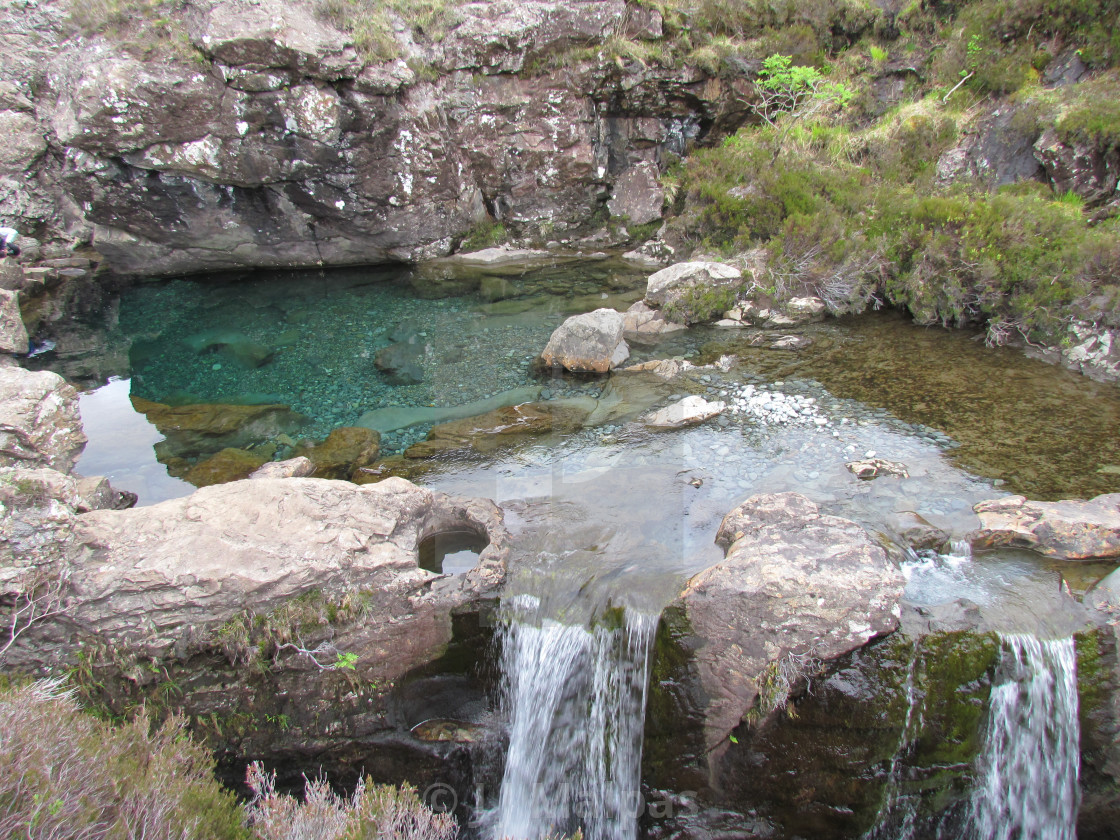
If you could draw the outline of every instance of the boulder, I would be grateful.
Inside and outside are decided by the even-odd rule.
[[[0,352],[16,354],[27,354],[29,347],[29,337],[20,312],[18,292],[8,291],[0,288]]]
[[[47,466],[65,473],[71,470],[87,440],[81,429],[77,392],[58,375],[49,371],[31,372],[10,364],[0,367],[0,466]]]
[[[545,365],[562,367],[569,371],[605,373],[621,365],[629,356],[629,348],[623,337],[624,322],[621,314],[611,309],[603,308],[584,314],[570,317],[554,331],[541,357]]]
[[[823,318],[827,308],[823,300],[815,296],[790,298],[785,305],[786,314],[797,323],[819,320]]]
[[[667,676],[682,717],[698,722],[697,735],[702,741],[689,752],[714,769],[714,752],[727,746],[729,735],[747,718],[763,719],[785,704],[790,691],[821,664],[849,652],[898,627],[905,581],[897,566],[861,526],[842,518],[821,514],[814,503],[795,492],[754,496],[729,513],[720,527],[716,541],[727,550],[724,560],[693,577],[662,617],[665,661],[653,667],[676,668]]]
[[[326,598],[356,591],[378,592],[362,622],[350,630],[367,643],[354,647],[360,662],[372,663],[389,674],[399,674],[438,652],[451,636],[449,610],[477,598],[493,596],[504,577],[508,540],[500,512],[491,502],[451,497],[393,478],[363,487],[308,477],[237,482],[204,488],[187,497],[133,510],[90,512],[76,521],[68,549],[72,565],[70,622],[75,632],[150,655],[168,655],[215,642],[215,631],[250,607],[262,616],[313,590]],[[432,585],[437,576],[418,568],[417,546],[427,535],[451,530],[474,530],[490,539],[476,568],[443,585]],[[27,655],[46,656],[50,650],[35,646]]]
[[[1105,494],[1088,501],[1066,500],[1051,503],[1031,501],[1022,496],[1013,496],[979,503],[973,507],[981,522],[981,527],[969,535],[973,547],[981,549],[1005,546],[1032,550],[1049,557],[1066,560],[1120,557],[1120,494]]]
[[[685,262],[670,266],[651,275],[647,280],[646,302],[661,309],[670,320],[681,321],[688,324],[717,319],[734,304],[736,292],[743,286],[742,272],[732,266],[713,262]]]
[[[669,322],[660,311],[652,308],[642,299],[632,304],[623,315],[623,322],[624,334],[627,338],[641,342],[655,340],[663,334],[686,329],[686,325]]]
[[[660,428],[677,428],[689,425],[694,425],[719,415],[725,410],[726,404],[721,401],[707,401],[703,396],[693,395],[684,398],[670,405],[648,414],[641,418],[641,422],[648,426]]]

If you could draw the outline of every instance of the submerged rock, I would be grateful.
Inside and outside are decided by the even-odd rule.
[[[973,507],[981,521],[981,528],[969,535],[974,548],[1006,546],[1029,549],[1050,557],[1067,560],[1120,557],[1120,494],[1105,494],[1088,501],[1065,500],[1051,503],[1031,501],[1022,496],[1012,496],[1002,499],[982,502]]]
[[[865,480],[871,480],[881,476],[893,476],[903,478],[909,478],[909,473],[905,465],[899,462],[892,462],[878,457],[845,463],[845,467],[858,478]]]
[[[417,335],[412,335],[408,339],[396,342],[378,351],[375,357],[375,364],[378,369],[386,373],[391,381],[397,384],[418,384],[424,380],[424,369],[422,364],[427,348]]]
[[[377,460],[380,447],[380,433],[363,427],[342,427],[333,430],[324,441],[308,450],[305,454],[314,465],[313,476],[320,478],[332,478],[341,479],[348,478],[354,470],[367,466]]]
[[[562,367],[569,371],[605,373],[621,365],[629,356],[629,349],[623,337],[624,323],[622,315],[615,310],[603,308],[584,314],[570,317],[554,331],[540,357],[545,365]]]
[[[226,448],[187,469],[180,477],[196,487],[203,487],[235,481],[247,478],[267,461],[266,456],[246,450],[234,448]]]
[[[164,435],[165,440],[156,446],[161,462],[173,458],[192,458],[216,453],[226,448],[240,448],[276,438],[296,431],[306,423],[306,418],[293,411],[289,406],[278,404],[255,405],[201,404],[174,406],[154,402],[134,395],[130,399],[135,410],[144,415]]]
[[[688,425],[694,425],[719,415],[726,409],[726,403],[719,401],[710,402],[698,394],[683,398],[677,402],[651,413],[641,418],[641,422],[648,426],[663,428],[677,428]]]
[[[587,405],[577,400],[553,400],[545,402],[523,404],[500,408],[480,416],[451,421],[434,427],[426,440],[413,445],[406,450],[405,457],[412,459],[424,458],[449,451],[468,450],[488,452],[517,436],[576,429],[590,413],[595,404]]]
[[[359,419],[356,425],[378,431],[382,434],[415,425],[429,423],[437,424],[451,420],[481,415],[498,408],[537,400],[541,388],[534,385],[517,388],[488,398],[457,406],[392,406],[365,412]]]

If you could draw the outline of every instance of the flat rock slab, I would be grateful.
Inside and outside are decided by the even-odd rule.
[[[991,548],[1005,546],[1032,550],[1049,557],[1067,560],[1120,557],[1120,494],[1105,494],[1088,501],[1066,500],[1051,503],[1032,501],[1020,496],[981,502],[973,508],[981,520],[981,528],[969,535],[974,548]]]
[[[820,513],[815,503],[796,493],[755,495],[729,513],[722,523],[716,542],[726,547],[726,559],[693,577],[670,609],[683,619],[682,649],[693,651],[691,668],[695,681],[691,694],[694,711],[702,715],[705,749],[710,752],[725,744],[729,735],[755,707],[766,675],[778,675],[792,685],[806,661],[824,662],[851,651],[898,627],[905,581],[897,566],[861,526],[848,520]],[[763,702],[758,712],[764,716],[774,709]],[[785,695],[773,699],[784,705]]]

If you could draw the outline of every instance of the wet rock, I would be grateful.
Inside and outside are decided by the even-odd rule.
[[[123,510],[133,507],[138,500],[137,494],[130,491],[115,489],[106,477],[99,476],[85,477],[75,476],[80,501],[75,508],[79,514],[93,510]]]
[[[899,462],[894,462],[879,458],[872,458],[845,463],[846,468],[858,478],[865,480],[871,480],[883,476],[893,476],[903,478],[908,478],[909,474],[905,465]]]
[[[237,331],[219,328],[196,334],[186,339],[185,344],[196,353],[217,352],[249,369],[259,368],[271,360],[275,353],[274,349],[251,340],[243,334]]]
[[[710,402],[698,394],[683,398],[677,402],[649,414],[641,418],[641,422],[648,426],[660,428],[678,428],[688,425],[694,425],[719,415],[726,409],[726,403],[719,401]]]
[[[725,560],[694,576],[663,618],[674,634],[674,646],[687,663],[679,678],[684,681],[676,700],[700,721],[703,745],[698,754],[707,754],[713,771],[730,734],[748,715],[763,719],[784,706],[794,684],[803,679],[809,661],[827,662],[897,628],[905,580],[896,565],[862,527],[848,520],[821,514],[814,503],[796,493],[753,496],[727,515],[719,531],[717,542],[727,547]]]
[[[247,478],[268,460],[265,456],[241,449],[226,448],[191,467],[182,474],[183,479],[197,487],[203,487],[235,481]]]
[[[902,544],[916,550],[932,550],[940,553],[949,543],[950,535],[942,529],[935,526],[919,514],[912,511],[904,511],[894,515],[891,523],[893,531]]]
[[[689,324],[718,317],[734,299],[734,294],[742,285],[742,274],[738,269],[721,263],[707,262],[686,262],[673,265],[649,276],[645,301],[671,314],[673,318]]]
[[[495,409],[535,401],[541,390],[539,385],[521,387],[497,394],[492,397],[457,406],[393,406],[365,412],[359,419],[357,425],[375,430],[383,434],[418,424],[437,424],[452,420],[482,415]]]
[[[621,365],[629,356],[629,349],[623,337],[624,323],[623,316],[615,310],[603,308],[584,314],[570,317],[554,331],[540,357],[545,365],[562,367],[569,371],[605,373]]]
[[[0,352],[16,354],[24,354],[28,352],[29,344],[29,337],[20,312],[18,292],[8,291],[0,288]]]
[[[346,479],[356,469],[367,466],[378,459],[380,444],[380,434],[373,430],[361,427],[342,427],[333,430],[326,439],[306,452],[306,456],[314,465],[313,477],[320,478]]]
[[[551,260],[552,255],[546,251],[499,246],[471,252],[461,252],[446,260],[451,263],[466,265],[484,266],[513,265],[522,266]]]
[[[311,476],[315,469],[315,464],[308,458],[304,456],[298,456],[286,460],[267,463],[250,474],[249,478],[258,479],[302,478]]]
[[[58,375],[47,371],[30,372],[10,364],[0,367],[0,466],[48,466],[63,472],[69,472],[86,442],[81,426],[77,392]]]
[[[215,453],[225,448],[243,448],[248,445],[274,439],[283,434],[291,434],[304,425],[307,420],[284,404],[251,405],[203,404],[172,406],[153,402],[134,395],[130,397],[133,407],[159,429],[166,439],[156,446],[161,459],[174,457],[189,458]]]
[[[497,409],[484,415],[456,420],[435,426],[430,432],[427,440],[414,444],[406,450],[405,457],[411,459],[424,458],[450,451],[467,450],[486,452],[507,444],[516,436],[546,433],[556,431],[569,431],[578,427],[589,414],[593,406],[579,400],[551,400],[547,402],[521,404]]]
[[[1031,501],[1020,495],[979,503],[974,508],[981,521],[981,528],[969,535],[974,548],[989,548],[1003,546],[1029,549],[1050,557],[1067,560],[1120,557],[1120,494],[1105,494],[1088,501],[1065,500],[1051,503]]]

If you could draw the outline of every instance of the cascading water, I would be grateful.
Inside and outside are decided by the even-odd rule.
[[[971,803],[971,827],[974,840],[1074,840],[1079,799],[1079,734],[1075,647],[1072,638],[1043,642],[1032,636],[1012,635],[1003,636],[1003,657],[993,690],[984,750],[979,760],[979,779]]]
[[[536,838],[581,828],[587,840],[632,840],[636,835],[640,798],[640,766],[651,642],[658,617],[624,611],[621,626],[598,625],[589,629],[548,619],[532,621],[522,612],[514,614],[505,626],[503,640],[503,698],[509,718],[510,738],[498,806],[491,818],[493,838]]]
[[[905,795],[902,784],[903,760],[913,740],[921,731],[923,721],[921,693],[916,686],[917,672],[920,658],[916,649],[909,665],[904,686],[906,696],[907,708],[898,744],[889,767],[886,785],[886,800],[876,825],[864,835],[863,840],[912,840],[917,816],[918,797]]]

